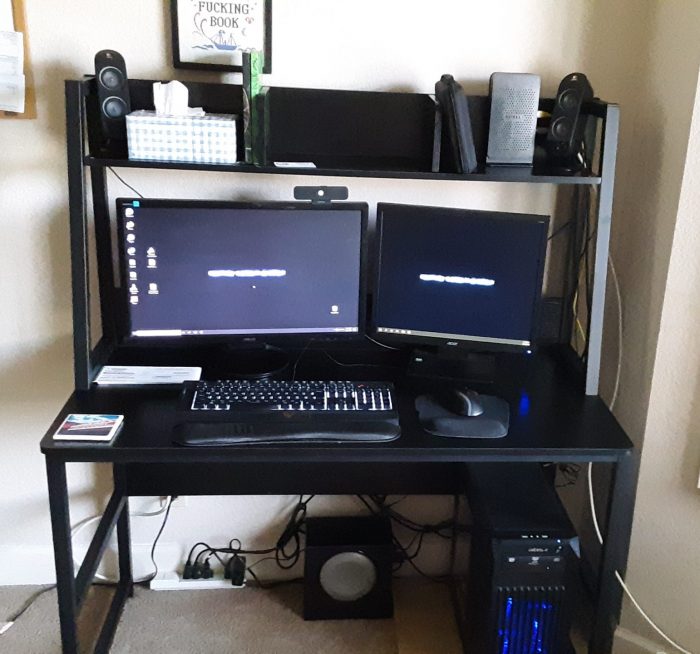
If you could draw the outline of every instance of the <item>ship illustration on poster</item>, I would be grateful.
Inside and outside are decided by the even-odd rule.
[[[198,0],[191,0],[195,10],[193,18],[194,28],[192,33],[193,41],[192,48],[198,50],[233,51],[250,46],[246,43],[249,39],[248,31],[255,32],[258,7],[258,2],[239,3],[229,2],[209,2]]]

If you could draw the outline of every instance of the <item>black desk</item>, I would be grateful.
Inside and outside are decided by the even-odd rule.
[[[466,440],[442,438],[426,434],[420,427],[412,405],[417,386],[404,379],[396,378],[402,435],[397,441],[379,444],[251,446],[222,448],[183,448],[171,444],[171,431],[175,420],[176,389],[111,389],[98,387],[73,393],[40,444],[47,467],[63,650],[65,654],[78,652],[76,619],[113,527],[117,527],[120,579],[95,651],[108,652],[125,601],[132,592],[128,497],[134,495],[349,493],[422,494],[463,492],[463,463],[480,461],[607,462],[615,465],[609,491],[605,539],[598,576],[598,594],[589,652],[595,654],[610,652],[621,604],[621,590],[614,577],[615,570],[625,573],[636,483],[637,459],[631,443],[601,399],[584,395],[559,363],[543,354],[532,359],[525,376],[500,376],[493,391],[511,403],[511,426],[507,438],[492,440]],[[107,462],[114,465],[114,491],[79,572],[74,575],[66,474],[67,462]],[[125,426],[112,445],[54,442],[51,436],[67,413],[124,413]],[[363,368],[348,368],[355,372],[345,378],[370,378]],[[308,376],[301,366],[298,376]]]

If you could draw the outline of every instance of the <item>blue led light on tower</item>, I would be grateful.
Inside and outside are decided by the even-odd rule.
[[[503,605],[503,613],[500,617],[498,629],[498,654],[557,654],[553,644],[554,638],[553,630],[556,626],[556,617],[555,606],[552,602],[541,600],[529,600],[517,599],[512,596],[507,596]]]

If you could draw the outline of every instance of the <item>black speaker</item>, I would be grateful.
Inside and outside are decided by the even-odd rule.
[[[581,115],[581,108],[583,103],[593,99],[593,90],[586,76],[581,73],[572,73],[563,78],[559,86],[546,139],[546,148],[550,161],[556,164],[575,164],[583,142],[586,121]]]
[[[112,50],[102,50],[95,55],[95,68],[102,134],[105,141],[116,140],[126,142],[126,116],[131,110],[127,73],[125,63],[121,54]]]
[[[391,525],[388,518],[371,516],[367,517],[344,517],[310,518],[306,520],[306,540],[304,582],[304,620],[364,618],[390,618],[393,614],[393,601],[391,583],[394,552]]]

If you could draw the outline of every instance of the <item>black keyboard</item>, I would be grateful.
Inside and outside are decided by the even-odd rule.
[[[175,441],[183,445],[194,446],[213,446],[247,444],[316,442],[325,443],[360,442],[377,442],[393,440],[400,435],[393,385],[386,382],[239,380],[184,382],[181,407],[186,411],[187,418],[175,427]]]

